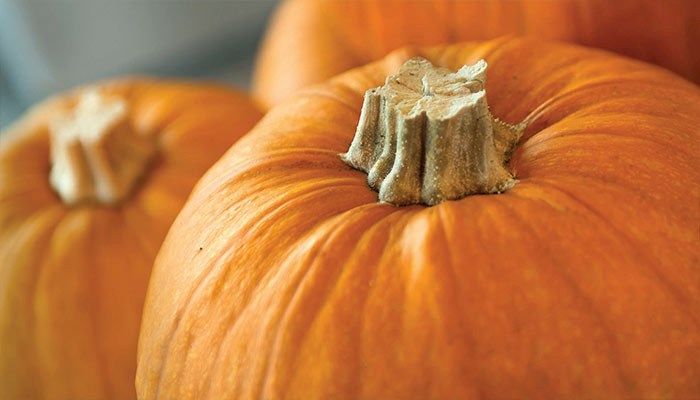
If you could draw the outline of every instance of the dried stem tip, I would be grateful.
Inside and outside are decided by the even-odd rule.
[[[128,112],[126,103],[120,99],[105,97],[95,90],[89,90],[82,94],[77,105],[70,113],[60,116],[53,121],[50,127],[52,164],[49,182],[65,203],[72,204],[87,201],[94,201],[106,204],[117,203],[128,195],[143,174],[156,149],[155,140],[135,133],[128,123]]]
[[[455,200],[471,194],[499,193],[513,187],[515,180],[505,167],[508,156],[524,130],[523,124],[515,126],[501,122],[491,115],[486,100],[485,84],[487,63],[481,60],[454,73],[444,68],[435,67],[427,59],[413,58],[404,63],[397,74],[388,77],[384,85],[366,92],[356,133],[347,153],[341,155],[342,159],[352,167],[367,172],[369,186],[378,191],[380,201],[396,205],[421,204],[434,205],[446,200]]]

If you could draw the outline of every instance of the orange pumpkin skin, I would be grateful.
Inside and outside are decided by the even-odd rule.
[[[194,184],[224,151],[254,124],[261,115],[257,107],[240,93],[214,86],[142,79],[129,79],[97,85],[103,93],[125,99],[129,105],[128,118],[132,127],[142,134],[158,136],[158,154],[149,171],[130,197],[117,206],[86,204],[73,207],[64,205],[49,184],[49,120],[74,106],[78,91],[54,98],[39,106],[0,136],[0,305],[0,399],[134,399],[136,345],[143,302],[153,260],[167,231]]]
[[[697,228],[700,223],[700,173],[696,167],[700,153],[700,92],[696,86],[657,67],[586,48],[524,39],[505,39],[424,50],[403,50],[306,91],[274,109],[206,173],[174,223],[157,258],[145,306],[139,345],[137,380],[138,399],[416,399],[541,398],[688,398],[700,392],[700,254]],[[396,207],[376,202],[377,194],[366,186],[366,174],[347,167],[337,154],[346,151],[354,135],[364,91],[378,85],[404,61],[415,54],[452,69],[484,57],[490,66],[486,88],[493,114],[511,123],[527,119],[530,123],[509,164],[520,182],[504,194],[472,196],[431,206]]]
[[[562,40],[605,49],[663,66],[696,82],[700,82],[700,53],[696,50],[700,37],[700,8],[695,0],[622,0],[613,2],[601,0],[571,0],[553,1],[531,0],[432,0],[422,1],[400,0],[287,0],[276,13],[258,57],[254,86],[255,95],[268,105],[278,103],[302,87],[320,82],[350,68],[362,65],[382,57],[390,51],[406,45],[433,45],[468,40],[485,40],[508,34],[537,36],[542,38]]]

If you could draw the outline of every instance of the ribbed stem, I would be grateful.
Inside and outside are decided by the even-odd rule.
[[[129,124],[127,104],[123,99],[105,97],[96,90],[89,90],[82,94],[77,105],[70,113],[60,116],[53,121],[50,127],[52,164],[49,182],[65,203],[70,204],[91,201],[107,204],[117,203],[129,195],[138,181],[143,175],[156,150],[155,140],[135,133]]]
[[[360,118],[355,136],[347,153],[341,155],[342,159],[352,167],[367,172],[369,186],[378,191],[380,201],[396,205],[423,204],[434,205],[446,200],[454,200],[472,194],[500,193],[514,186],[515,180],[504,164],[522,134],[525,125],[511,125],[500,121],[491,115],[486,100],[485,82],[487,64],[483,59],[471,66],[465,66],[455,73],[432,65],[429,61],[421,58],[414,58],[405,62],[397,74],[388,77],[384,86],[368,90],[365,95]]]

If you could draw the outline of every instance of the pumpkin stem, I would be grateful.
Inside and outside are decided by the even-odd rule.
[[[94,201],[105,204],[114,204],[125,198],[132,190],[145,171],[147,165],[155,154],[156,148],[155,139],[136,134],[128,122],[128,113],[126,101],[116,98],[107,98],[96,90],[88,90],[81,95],[77,105],[70,113],[62,115],[53,120],[50,127],[52,165],[50,175],[50,183],[65,203],[72,204],[87,201]]]
[[[500,121],[491,114],[487,104],[485,87],[487,63],[481,60],[454,73],[444,68],[435,67],[425,58],[413,58],[404,63],[397,74],[388,77],[384,85],[366,92],[356,133],[348,151],[340,157],[350,166],[368,173],[368,185],[379,193],[379,200],[396,205],[423,204],[434,205],[446,200],[454,200],[472,194],[500,193],[512,187],[516,181],[504,164],[524,131],[525,124],[511,125]]]

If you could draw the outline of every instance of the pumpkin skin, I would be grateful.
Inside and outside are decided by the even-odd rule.
[[[157,158],[130,197],[115,206],[95,204],[66,206],[49,185],[50,159],[48,125],[52,118],[71,109],[82,89],[56,97],[38,106],[0,136],[0,324],[0,399],[135,399],[136,346],[143,302],[152,263],[168,229],[194,184],[224,151],[262,116],[256,105],[238,92],[213,85],[134,78],[94,85],[103,93],[125,99],[129,105],[128,118],[133,128],[144,135],[156,135],[159,149]]]
[[[531,35],[549,39],[557,39],[605,49],[663,66],[696,82],[700,82],[700,54],[696,49],[700,36],[700,8],[695,0],[624,0],[612,2],[601,0],[574,0],[552,1],[530,0],[436,0],[418,1],[396,0],[287,0],[277,11],[259,54],[253,91],[266,105],[276,104],[304,86],[320,82],[350,68],[362,65],[382,57],[392,50],[408,45],[426,46],[460,41],[492,39],[506,34]]]
[[[406,49],[303,92],[273,110],[204,175],[172,227],[156,260],[146,302],[139,344],[137,383],[138,399],[420,399],[531,398],[688,398],[700,392],[700,254],[697,228],[700,223],[699,146],[700,90],[694,85],[658,67],[581,47],[523,39],[505,39],[426,49]],[[349,168],[337,155],[346,151],[354,135],[365,90],[378,86],[412,55],[454,69],[483,57],[491,66],[486,86],[493,115],[512,123],[528,119],[529,125],[509,164],[520,182],[504,194],[471,196],[433,206],[395,207],[377,202],[377,194],[366,185],[367,174]]]

